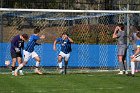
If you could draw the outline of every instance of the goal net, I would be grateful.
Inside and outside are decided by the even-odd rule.
[[[42,44],[39,46],[35,46],[35,50],[41,58],[41,68],[45,73],[49,72],[53,73],[56,72],[57,66],[57,58],[60,50],[60,46],[61,45],[57,44],[57,52],[53,51],[53,44],[54,40],[58,37],[64,32],[65,32],[74,40],[74,44],[72,44],[72,50],[70,58],[68,65],[68,71],[73,73],[76,72],[81,73],[79,72],[84,72],[89,73],[87,72],[101,71],[105,70],[106,71],[118,70],[117,51],[116,39],[112,39],[112,35],[114,31],[116,24],[120,23],[124,23],[125,25],[125,30],[127,30],[127,34],[129,35],[130,33],[134,31],[135,26],[138,26],[140,21],[139,20],[139,12],[133,13],[129,11],[111,11],[89,10],[62,10],[40,9],[11,9],[1,8],[0,11],[0,30],[1,28],[0,35],[1,40],[0,43],[0,72],[10,72],[10,65],[9,67],[5,66],[5,61],[9,59],[11,63],[10,46],[10,42],[12,38],[16,35],[24,33],[26,33],[29,35],[33,34],[33,29],[37,27],[39,27],[41,30],[40,34],[42,34],[46,35],[46,39],[38,41]],[[23,70],[27,72],[32,72],[35,65],[35,60],[32,59],[31,58],[25,68]],[[128,49],[128,55],[131,54],[131,49]],[[129,67],[129,56],[127,62]]]

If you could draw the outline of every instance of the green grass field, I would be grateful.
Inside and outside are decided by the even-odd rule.
[[[31,74],[27,74],[23,76],[21,76],[15,77],[9,74],[0,74],[0,93],[139,93],[140,91],[140,73],[136,73],[136,76],[134,77],[129,77],[125,75],[117,75],[116,72],[105,72],[103,73],[99,72],[101,73],[83,74],[69,74],[65,75],[53,74],[47,74],[41,75]]]

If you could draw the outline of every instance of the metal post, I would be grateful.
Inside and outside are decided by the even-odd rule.
[[[3,16],[2,18],[3,14],[2,12],[0,15],[0,42],[3,42]],[[1,0],[1,7],[2,9],[3,0]]]
[[[130,63],[130,59],[129,46],[129,38],[130,26],[130,21],[129,23],[130,19],[128,12],[126,15],[127,17],[127,60],[126,58],[127,62],[127,70],[129,70]],[[129,4],[127,4],[127,10],[129,10]]]

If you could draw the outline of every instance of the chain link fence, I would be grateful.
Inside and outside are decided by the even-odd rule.
[[[33,34],[33,29],[37,27],[41,28],[41,33],[39,34],[44,34],[47,38],[38,42],[43,44],[42,45],[35,48],[35,51],[38,53],[42,60],[41,63],[42,70],[45,72],[50,71],[51,73],[55,72],[55,69],[57,69],[57,57],[60,50],[60,45],[56,46],[59,47],[57,52],[54,52],[52,48],[53,44],[53,41],[58,37],[64,32],[68,32],[66,33],[74,40],[74,44],[72,44],[72,50],[71,57],[69,61],[69,71],[72,72],[89,72],[101,70],[110,70],[108,71],[117,70],[118,68],[117,56],[116,50],[117,52],[116,44],[116,40],[111,38],[114,31],[116,24],[120,23],[124,23],[126,28],[125,27],[126,32],[128,26],[131,34],[136,29],[134,28],[140,24],[136,22],[139,20],[134,18],[140,18],[138,17],[133,17],[138,15],[140,14],[136,14],[114,13],[95,13],[89,12],[91,13],[85,12],[80,13],[78,12],[48,12],[24,11],[20,11],[16,10],[18,11],[2,11],[0,12],[1,18],[1,23],[0,27],[1,31],[0,38],[1,36],[0,49],[0,58],[1,62],[0,64],[1,72],[6,72],[8,70],[4,63],[7,60],[11,60],[10,51],[10,42],[13,37],[18,34],[26,33],[29,35]],[[31,72],[35,65],[35,61],[33,60],[29,60],[29,61],[25,68],[29,68],[24,71]],[[128,54],[132,53],[131,52],[131,48],[129,52]],[[129,19],[131,20],[127,20],[127,17],[131,18]],[[129,64],[129,59],[128,61],[128,66]],[[127,24],[130,23],[129,25]]]

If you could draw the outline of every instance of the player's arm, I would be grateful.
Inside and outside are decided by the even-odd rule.
[[[45,35],[37,36],[39,35],[31,37],[36,40],[44,39],[45,37]]]
[[[53,50],[57,51],[56,50],[56,48],[57,40],[55,40],[53,44]]]
[[[66,35],[66,37],[72,44],[74,42],[71,38]]]
[[[17,38],[13,38],[13,40],[11,42],[11,47],[13,47],[17,53],[18,52],[21,50],[16,46],[17,40]]]
[[[38,38],[42,39],[45,39],[45,35],[42,35]]]
[[[73,43],[74,42],[69,36],[68,38],[71,43]]]
[[[118,26],[116,26],[116,27],[113,34],[112,38],[117,38],[118,36],[118,31],[120,31],[120,27]]]
[[[137,49],[135,53],[133,53],[135,54],[130,57],[133,58],[139,54],[140,52],[140,46],[137,46]]]

